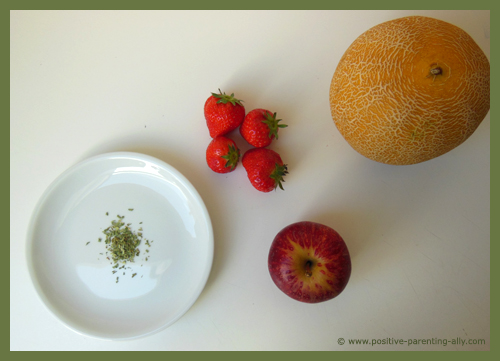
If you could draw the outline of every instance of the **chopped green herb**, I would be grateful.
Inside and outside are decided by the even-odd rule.
[[[87,245],[91,242],[87,242],[86,245]]]
[[[109,214],[109,212],[106,212],[106,216],[110,215]]]
[[[118,264],[118,262],[126,262],[128,261],[133,262],[139,245],[141,242],[137,234],[131,231],[130,227],[127,227],[122,220],[123,216],[118,215],[118,220],[112,221],[112,225],[104,230],[106,237],[105,241],[107,250],[110,251],[111,255],[112,261]]]
[[[119,270],[123,270],[123,275],[126,275],[126,269],[133,269],[130,267],[126,267],[127,262],[132,262],[141,254],[139,247],[143,240],[142,226],[140,227],[138,232],[133,231],[130,223],[125,224],[123,220],[125,216],[117,214],[117,219],[112,220],[111,225],[102,232],[105,236],[104,242],[106,249],[106,256],[109,252],[109,257],[105,257],[111,262],[113,268],[112,273],[114,274]],[[145,243],[148,247],[151,247],[150,241],[144,239]],[[143,261],[148,261],[149,256],[143,259]],[[116,278],[116,283],[119,283],[119,277]],[[132,278],[138,274],[133,272]],[[129,208],[128,211],[133,211],[133,208]],[[101,237],[97,241],[102,242]],[[149,254],[149,249],[145,251]],[[106,212],[106,216],[110,213]]]

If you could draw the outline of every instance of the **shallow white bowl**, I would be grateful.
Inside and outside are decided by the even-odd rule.
[[[208,212],[199,194],[187,179],[171,166],[155,158],[142,154],[124,152],[105,154],[88,159],[70,168],[52,183],[40,200],[31,219],[27,240],[27,263],[35,289],[46,307],[67,326],[78,333],[97,338],[120,340],[142,337],[159,331],[174,323],[194,304],[204,287],[211,269],[213,257],[213,231]],[[133,263],[113,274],[113,264],[107,259],[103,232],[118,215],[125,216],[124,220],[135,231],[142,227],[143,238],[150,240],[151,248],[143,242],[139,247],[141,252]]]

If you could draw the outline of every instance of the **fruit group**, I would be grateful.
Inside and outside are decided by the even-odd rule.
[[[269,252],[268,263],[269,271],[272,279],[279,289],[292,298],[299,301],[309,303],[316,303],[326,301],[339,295],[345,288],[349,280],[351,272],[351,260],[346,244],[339,234],[331,228],[322,224],[304,221],[291,224],[281,230],[274,239]]]
[[[213,93],[206,101],[204,107],[204,114],[211,138],[215,138],[217,136],[226,134],[240,126],[245,116],[245,109],[240,100],[234,97],[234,93],[229,96],[219,90],[219,94]]]
[[[234,141],[224,136],[216,136],[209,144],[206,151],[206,160],[208,165],[214,172],[221,173],[227,173],[232,171],[236,168],[240,155],[240,151]]]
[[[342,57],[333,76],[329,93],[331,113],[338,130],[350,145],[361,154],[378,162],[397,165],[414,164],[435,158],[453,149],[465,141],[476,129],[487,114],[490,106],[490,68],[489,61],[474,40],[463,30],[451,24],[436,19],[419,16],[411,16],[382,23],[370,29],[356,39]]]
[[[288,172],[286,163],[284,164],[279,154],[272,150],[265,148],[252,148],[245,153],[242,159],[242,164],[246,171],[251,184],[258,190],[262,192],[269,192],[278,188],[283,189],[282,182],[284,182],[283,178]]]
[[[264,109],[254,109],[246,115],[241,125],[240,132],[243,138],[251,145],[255,147],[265,147],[271,144],[273,139],[278,139],[278,129],[286,127],[288,125],[278,123],[282,120],[276,118],[276,114]]]

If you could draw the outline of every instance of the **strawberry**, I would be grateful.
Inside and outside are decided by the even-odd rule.
[[[240,128],[240,132],[244,139],[250,144],[255,147],[265,147],[271,144],[273,139],[278,139],[278,129],[286,127],[288,126],[284,124],[278,124],[282,119],[276,119],[276,114],[264,109],[254,109],[246,115]]]
[[[214,172],[221,173],[225,173],[232,172],[236,167],[240,157],[240,151],[234,141],[224,136],[217,136],[209,144],[206,151],[206,160],[208,165]]]
[[[234,93],[227,95],[219,90],[220,94],[210,93],[212,94],[205,103],[204,108],[204,114],[211,137],[214,138],[219,135],[223,135],[235,129],[242,124],[245,114],[245,110],[241,100],[234,98]]]
[[[288,173],[287,166],[283,162],[279,154],[272,150],[265,148],[252,148],[245,153],[242,159],[243,166],[247,172],[248,177],[253,186],[258,190],[264,192],[270,192],[278,187],[283,189],[282,182],[284,182],[283,177]]]

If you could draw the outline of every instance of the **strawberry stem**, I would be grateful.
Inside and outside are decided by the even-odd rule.
[[[233,145],[229,145],[228,148],[228,153],[221,157],[227,161],[225,165],[225,168],[230,167],[232,171],[236,166],[239,160],[240,156],[240,150]]]
[[[284,181],[283,177],[287,174],[288,174],[287,166],[286,164],[282,165],[280,165],[276,162],[274,171],[271,173],[270,178],[272,178],[275,182],[275,190],[278,187],[283,190],[284,190],[282,183]]]
[[[219,93],[221,94],[211,93],[214,97],[219,99],[217,102],[217,104],[221,103],[224,104],[231,103],[233,106],[237,104],[241,106],[243,101],[235,98],[233,93],[230,95],[226,95],[224,92],[223,94],[219,88]]]
[[[268,133],[269,138],[275,137],[275,139],[278,139],[278,129],[287,127],[287,125],[285,124],[279,124],[279,122],[283,119],[276,119],[276,112],[273,114],[265,110],[264,115],[266,119],[266,120],[261,121],[264,123],[268,126],[269,130],[269,135]]]

